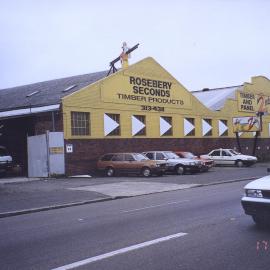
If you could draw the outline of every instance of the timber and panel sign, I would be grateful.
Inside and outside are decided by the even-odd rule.
[[[268,96],[261,94],[257,94],[245,92],[238,92],[238,110],[244,112],[252,112],[256,113],[257,112],[261,112],[265,113],[266,112],[270,113],[270,96]]]
[[[167,108],[191,109],[191,94],[184,90],[178,85],[169,81],[161,80],[157,80],[148,78],[132,76],[117,76],[109,83],[101,85],[101,97],[104,102],[120,103],[124,104],[139,105],[141,110],[154,111],[163,111]]]

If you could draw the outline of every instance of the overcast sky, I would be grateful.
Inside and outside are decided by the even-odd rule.
[[[139,0],[128,1],[106,0],[0,0],[0,32],[1,36],[0,49],[0,89],[42,81],[99,71],[108,69],[108,63],[120,54],[123,41],[127,41],[129,48],[140,42],[139,48],[132,55],[129,63],[134,63],[150,55],[189,90],[197,90],[207,87],[211,88],[236,85],[249,81],[251,76],[263,75],[270,78],[270,0],[206,0],[202,1],[190,0],[186,1],[176,0],[155,1]]]

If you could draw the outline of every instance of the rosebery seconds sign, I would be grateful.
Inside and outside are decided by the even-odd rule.
[[[103,102],[108,102],[128,104],[141,105],[141,110],[156,111],[163,111],[167,107],[172,108],[191,109],[191,94],[186,90],[182,88],[180,84],[179,85],[170,81],[162,80],[158,80],[149,78],[134,76],[118,76],[113,78],[113,79],[110,85],[102,85],[101,90],[101,94]]]

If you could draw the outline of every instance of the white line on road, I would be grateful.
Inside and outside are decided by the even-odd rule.
[[[152,208],[160,207],[174,204],[179,204],[184,202],[188,202],[191,200],[184,200],[180,201],[172,202],[168,203],[156,205],[153,205],[141,208],[133,209],[129,210],[121,211],[121,213],[127,213],[134,212],[147,209]]]
[[[88,258],[77,262],[72,263],[67,265],[52,269],[53,270],[68,270],[76,268],[82,266],[111,257],[117,255],[129,252],[138,249],[153,245],[162,242],[181,237],[187,235],[187,233],[183,233],[181,232],[176,234],[175,234],[156,239],[138,244],[127,247],[120,249],[107,253],[93,257]]]

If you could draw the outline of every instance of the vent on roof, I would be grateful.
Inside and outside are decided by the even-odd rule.
[[[72,85],[66,88],[67,89],[62,90],[62,92],[66,92],[76,87],[78,85]]]
[[[26,96],[26,97],[30,97],[40,92],[41,91],[35,91],[31,93],[27,95]]]
[[[202,91],[209,91],[211,89],[207,88],[203,88]]]

